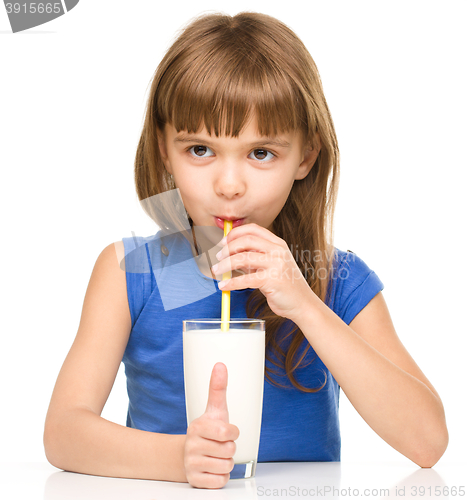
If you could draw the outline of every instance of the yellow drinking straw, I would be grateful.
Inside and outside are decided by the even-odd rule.
[[[230,311],[230,291],[222,291],[221,319],[221,331],[229,331]],[[232,221],[224,220],[224,236],[227,236],[232,228]],[[223,280],[231,278],[231,272],[226,272],[228,273],[223,273],[222,278]]]

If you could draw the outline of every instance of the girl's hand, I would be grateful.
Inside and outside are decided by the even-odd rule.
[[[217,255],[219,263],[211,269],[217,275],[231,271],[243,271],[245,274],[220,282],[218,287],[224,291],[251,288],[259,288],[265,296],[272,311],[278,315],[295,321],[303,310],[309,306],[310,302],[317,299],[301,272],[290,251],[285,241],[276,236],[268,230],[255,224],[247,224],[233,229],[223,241],[227,243]]]
[[[217,363],[213,369],[210,382],[208,401],[205,413],[200,417],[192,421],[187,430],[185,446],[184,464],[187,480],[192,486],[200,488],[221,488],[227,483],[234,465],[233,456],[236,449],[235,441],[239,435],[239,428],[229,423],[226,397],[227,377],[227,367],[221,363]]]

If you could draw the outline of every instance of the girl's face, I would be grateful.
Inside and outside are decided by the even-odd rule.
[[[205,128],[195,133],[179,132],[171,125],[167,124],[159,139],[161,154],[167,171],[173,175],[176,187],[179,188],[184,205],[195,225],[202,226],[217,226],[223,230],[224,219],[233,221],[233,227],[248,223],[254,223],[269,229],[286,202],[295,179],[304,179],[310,171],[320,150],[307,149],[303,146],[302,135],[297,132],[290,132],[271,137],[262,136],[257,132],[256,121],[252,118],[237,138],[225,136],[210,135]]]

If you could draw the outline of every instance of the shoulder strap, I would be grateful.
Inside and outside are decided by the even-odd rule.
[[[147,302],[156,284],[153,271],[147,242],[145,238],[135,236],[122,239],[124,245],[127,291],[127,296],[133,328],[140,314]]]

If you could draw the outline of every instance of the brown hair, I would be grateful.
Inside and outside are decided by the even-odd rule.
[[[163,164],[158,147],[157,131],[169,123],[178,131],[196,132],[204,125],[209,133],[237,137],[253,112],[261,135],[270,136],[289,131],[301,131],[306,143],[315,148],[321,147],[317,160],[306,178],[295,181],[285,205],[273,224],[272,231],[287,242],[312,290],[324,301],[331,279],[334,250],[332,229],[339,174],[339,151],[333,123],[324,95],[318,71],[312,58],[300,39],[286,26],[275,18],[260,13],[240,13],[233,17],[222,14],[204,15],[191,22],[181,33],[167,52],[154,75],[147,105],[145,120],[135,159],[135,180],[138,197],[142,200],[175,187]],[[301,391],[314,392],[320,388],[308,388],[298,383],[293,373],[302,362],[310,344],[297,356],[305,337],[295,324],[286,337],[291,343],[285,351],[277,340],[276,332],[287,319],[276,315],[271,311],[263,294],[255,289],[248,300],[247,315],[266,319],[267,351],[275,353],[275,359],[267,358],[276,366],[284,369],[291,383]],[[266,376],[271,382],[279,385],[270,375],[276,371],[266,369]]]

